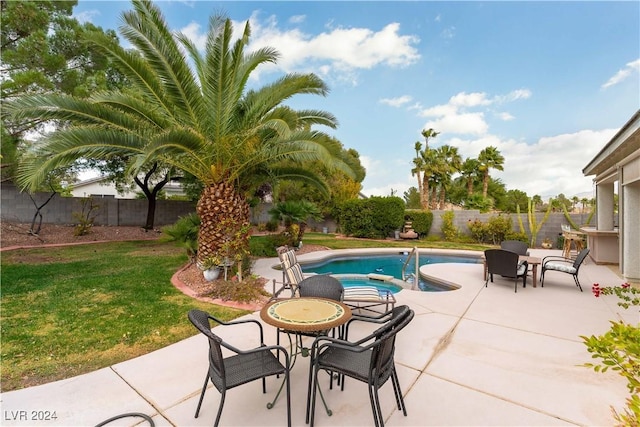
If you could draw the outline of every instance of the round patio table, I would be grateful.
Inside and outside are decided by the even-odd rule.
[[[345,324],[351,317],[351,311],[349,307],[340,302],[328,299],[302,297],[276,301],[269,303],[263,307],[260,313],[262,320],[271,325],[288,331],[297,332],[315,332],[330,329]]]

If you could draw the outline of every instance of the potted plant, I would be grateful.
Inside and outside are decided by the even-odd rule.
[[[220,269],[221,261],[216,257],[209,257],[201,263],[200,267],[203,272],[203,277],[204,275],[205,280],[210,281],[216,280],[219,276],[221,271]]]
[[[553,246],[552,240],[551,239],[547,237],[548,238],[544,238],[541,244],[542,248],[547,249],[551,249]]]

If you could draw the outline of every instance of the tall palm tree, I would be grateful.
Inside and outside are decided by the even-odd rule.
[[[422,188],[422,179],[421,174],[423,167],[423,162],[420,152],[421,154],[422,145],[420,141],[416,141],[414,145],[415,153],[416,151],[416,156],[413,160],[414,167],[411,171],[412,175],[417,177],[418,187],[418,192],[420,196],[421,206],[422,204],[423,195]]]
[[[478,160],[480,164],[479,169],[483,174],[483,193],[482,191],[483,199],[487,197],[488,186],[490,174],[490,169],[503,170],[504,158],[496,147],[490,146],[482,150],[479,155]]]
[[[457,147],[454,147],[447,144],[440,147],[436,150],[436,154],[438,161],[440,173],[439,204],[439,209],[444,209],[446,194],[450,186],[452,177],[453,174],[460,171],[462,166],[462,160]]]
[[[335,117],[325,111],[292,109],[283,103],[296,94],[326,95],[328,90],[323,81],[314,74],[288,74],[258,89],[248,90],[247,83],[252,72],[260,65],[277,62],[278,52],[268,47],[245,53],[251,31],[247,21],[238,41],[233,42],[232,21],[224,16],[214,16],[210,19],[204,54],[183,34],[174,34],[169,28],[158,7],[148,0],[133,0],[133,10],[122,14],[121,35],[137,50],[128,52],[111,40],[97,34],[91,36],[89,41],[100,47],[130,81],[130,89],[97,94],[85,102],[67,97],[44,97],[27,99],[13,109],[20,114],[65,117],[75,125],[59,131],[46,141],[39,154],[21,168],[19,181],[23,187],[34,187],[47,171],[84,157],[100,158],[122,152],[135,157],[130,167],[134,170],[151,161],[160,160],[192,175],[203,183],[204,189],[197,204],[201,225],[199,232],[197,258],[199,265],[218,254],[230,237],[240,242],[247,242],[249,207],[246,196],[263,183],[282,177],[305,180],[326,189],[326,185],[318,175],[299,166],[300,162],[316,160],[353,176],[351,169],[339,159],[336,146],[326,134],[312,129],[312,125],[338,126]]]
[[[422,177],[421,196],[422,209],[430,209],[430,188],[429,183],[432,179],[431,174],[433,173],[435,160],[435,154],[429,146],[429,138],[434,138],[440,133],[431,128],[422,130],[421,134],[425,139],[425,146],[423,151],[419,151],[419,143],[414,144],[417,151],[417,160],[413,160],[416,168],[423,173]]]
[[[474,158],[467,158],[463,163],[460,170],[462,177],[466,180],[467,188],[467,196],[470,197],[473,193],[474,185],[478,177],[479,167],[480,165],[478,160]]]

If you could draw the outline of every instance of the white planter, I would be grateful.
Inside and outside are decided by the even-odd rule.
[[[203,271],[203,273],[205,280],[210,281],[216,280],[219,277],[220,273],[220,269],[216,266]]]

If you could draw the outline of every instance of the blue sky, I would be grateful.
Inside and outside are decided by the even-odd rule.
[[[505,158],[504,171],[494,171],[491,175],[502,180],[508,189],[524,190],[529,195],[595,197],[592,177],[583,177],[582,170],[640,107],[640,2],[554,2],[479,2],[259,1],[157,1],[172,29],[188,34],[197,44],[203,45],[209,16],[222,11],[234,21],[236,32],[249,20],[252,30],[250,49],[271,45],[281,53],[279,64],[258,69],[252,85],[263,85],[287,72],[314,72],[323,78],[331,90],[327,97],[300,96],[290,103],[296,108],[319,108],[333,113],[341,124],[337,130],[328,130],[348,148],[356,148],[367,171],[362,193],[369,195],[401,194],[418,183],[411,173],[415,141],[422,141],[421,130],[430,127],[442,133],[429,142],[432,147],[448,144],[458,147],[463,158],[475,158],[485,146],[496,146]],[[80,1],[73,13],[78,19],[117,31],[122,11],[132,9],[128,1]]]

